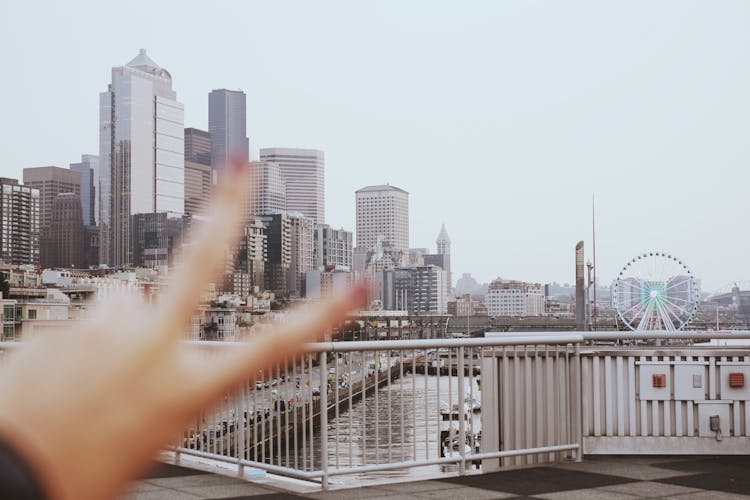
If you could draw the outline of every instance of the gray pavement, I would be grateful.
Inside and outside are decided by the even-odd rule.
[[[123,498],[136,500],[167,499],[251,499],[255,500],[303,498],[352,500],[360,498],[397,500],[409,498],[494,499],[517,498],[546,499],[629,499],[640,498],[719,499],[750,498],[750,456],[692,456],[688,457],[658,456],[606,456],[589,458],[580,463],[570,463],[461,476],[452,475],[436,479],[323,491],[313,485],[293,487],[294,491],[280,487],[278,482],[270,482],[266,479],[251,481],[197,469],[159,463],[151,473],[133,483]]]

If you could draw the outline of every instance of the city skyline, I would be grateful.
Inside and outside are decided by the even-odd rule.
[[[185,126],[208,129],[206,95],[214,88],[243,88],[247,94],[248,130],[254,159],[260,147],[318,148],[326,153],[326,222],[335,227],[354,228],[354,191],[366,185],[390,183],[411,192],[410,240],[413,247],[431,246],[442,221],[451,233],[454,277],[467,271],[484,283],[498,277],[544,282],[573,282],[573,247],[582,238],[591,256],[590,196],[597,194],[597,275],[607,284],[630,258],[645,251],[668,251],[685,260],[709,292],[733,280],[747,279],[743,257],[750,248],[739,219],[750,154],[742,130],[750,102],[744,91],[750,81],[747,69],[737,65],[749,36],[742,27],[749,11],[743,4],[726,4],[722,9],[676,3],[605,6],[586,2],[538,9],[522,4],[469,12],[431,5],[424,24],[413,24],[418,8],[410,5],[397,17],[394,4],[375,7],[365,16],[344,5],[298,6],[289,18],[281,15],[281,7],[242,7],[225,31],[227,38],[245,42],[222,52],[214,41],[189,54],[177,41],[189,41],[190,27],[214,14],[189,4],[173,10],[176,22],[152,33],[126,31],[133,23],[104,24],[108,32],[88,20],[108,16],[106,7],[13,6],[0,39],[5,42],[37,30],[60,39],[53,47],[31,43],[9,54],[9,62],[25,76],[0,83],[8,120],[3,126],[3,176],[20,178],[24,166],[67,165],[98,151],[98,93],[106,85],[111,68],[129,60],[142,46],[172,73],[180,102],[185,104]],[[265,20],[252,30],[232,34],[233,23],[250,16]],[[283,21],[290,23],[291,40],[278,40],[268,35]],[[93,48],[89,32],[77,36],[75,27],[84,20],[103,41]],[[51,110],[63,117],[67,127],[35,120]],[[48,85],[50,76],[63,69],[77,78]],[[394,40],[379,46],[373,33],[386,28]],[[310,17],[328,22],[324,27],[308,27]],[[306,72],[318,75],[315,79],[292,78]],[[334,23],[344,17],[351,19],[348,27]],[[152,20],[163,18],[157,5]]]

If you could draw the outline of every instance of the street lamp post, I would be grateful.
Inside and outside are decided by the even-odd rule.
[[[592,261],[589,259],[586,264],[587,269],[588,273],[587,290],[587,304],[588,328],[591,332],[593,324],[592,320],[593,312],[593,308],[595,305],[592,306],[591,297],[591,287],[593,283],[592,275],[593,267]]]

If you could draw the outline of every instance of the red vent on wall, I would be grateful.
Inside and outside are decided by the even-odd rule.
[[[666,374],[653,374],[652,377],[652,387],[655,388],[665,388],[666,386]]]
[[[744,372],[734,372],[729,374],[729,388],[743,388],[745,384]]]

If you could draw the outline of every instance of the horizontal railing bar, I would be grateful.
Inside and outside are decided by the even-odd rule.
[[[727,339],[750,340],[750,331],[735,332],[727,331],[700,332],[696,331],[680,331],[676,332],[660,331],[638,333],[628,332],[588,332],[583,335],[585,340],[640,340],[663,339],[676,339],[698,340]]]
[[[409,468],[433,465],[467,462],[478,460],[519,456],[575,450],[580,448],[580,444],[570,444],[568,445],[558,445],[534,448],[493,452],[488,452],[477,454],[467,454],[463,457],[452,458],[448,457],[423,460],[416,460],[364,466],[358,466],[335,469],[329,469],[328,476],[372,472],[404,468]]]
[[[736,331],[650,331],[642,332],[624,331],[568,332],[563,331],[557,332],[542,331],[538,332],[525,332],[521,335],[516,332],[488,332],[490,336],[480,338],[458,339],[423,339],[401,340],[323,342],[306,344],[305,352],[348,352],[396,349],[451,348],[466,347],[483,347],[518,345],[563,344],[573,344],[589,340],[648,340],[659,339],[692,340],[733,339],[750,341],[750,330]],[[205,347],[225,348],[242,342],[218,341],[186,341],[191,344]],[[0,342],[0,350],[13,350],[21,347],[23,342],[5,342]]]
[[[671,331],[659,330],[657,331],[645,331],[641,332],[629,331],[597,331],[575,332],[583,337],[584,340],[642,340],[665,339],[681,339],[696,340],[727,339],[750,340],[750,330],[734,331],[727,330],[713,331]],[[571,332],[555,332],[541,331],[539,332],[525,332],[524,335],[532,337],[537,336],[549,336],[560,335]],[[488,332],[487,339],[493,338],[505,338],[509,335],[515,335],[515,333],[495,332]]]
[[[296,478],[306,480],[314,479],[323,474],[319,472],[305,472],[297,469],[289,468],[261,462],[257,462],[206,452],[180,447],[169,448],[178,453],[203,458],[210,459],[236,465],[240,465],[265,470],[272,473]]]
[[[564,333],[532,336],[526,335],[521,336],[511,335],[499,337],[464,339],[428,339],[377,341],[353,341],[309,343],[305,345],[305,352],[347,352],[414,349],[473,347],[482,347],[522,345],[559,344],[574,344],[583,342],[583,336],[579,334]],[[240,343],[224,341],[188,341],[193,345],[217,348],[225,348]]]

